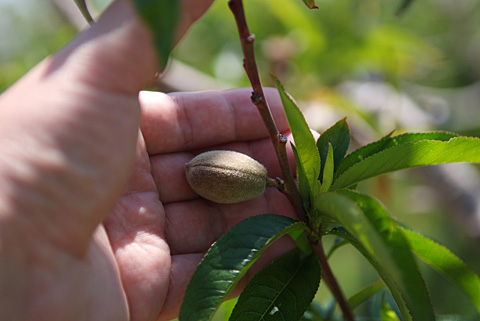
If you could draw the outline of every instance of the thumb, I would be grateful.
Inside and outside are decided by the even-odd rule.
[[[91,234],[108,213],[126,184],[134,159],[140,113],[138,101],[138,91],[149,81],[155,69],[155,58],[148,30],[136,15],[129,0],[118,0],[112,5],[94,26],[81,33],[69,44],[58,53],[46,59],[3,94],[0,99],[0,217],[20,218],[35,230],[28,233],[45,240],[56,247],[80,254],[86,250]]]
[[[116,0],[90,28],[81,33],[70,43],[53,57],[48,67],[49,74],[61,70],[74,76],[78,81],[100,90],[119,92],[136,95],[140,89],[144,88],[152,78],[156,69],[156,61],[150,32],[136,13],[131,0]]]

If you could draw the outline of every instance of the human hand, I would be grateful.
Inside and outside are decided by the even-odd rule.
[[[293,216],[293,210],[286,197],[273,188],[268,188],[264,195],[256,199],[237,204],[221,205],[199,198],[191,189],[186,181],[184,165],[195,155],[205,150],[216,149],[236,150],[250,155],[266,166],[270,176],[281,176],[280,171],[271,142],[256,108],[251,102],[249,88],[220,92],[162,94],[151,92],[142,92],[140,96],[142,105],[142,135],[137,146],[137,165],[125,195],[121,197],[114,211],[107,218],[105,225],[118,263],[129,302],[132,308],[141,306],[143,310],[161,311],[161,319],[168,320],[177,316],[185,289],[195,268],[210,245],[237,223],[253,215],[272,213]],[[284,117],[278,95],[272,90],[267,90],[273,113],[285,135],[288,127]],[[274,257],[291,248],[290,242],[284,238],[262,257],[257,267],[248,273],[253,273]]]
[[[273,177],[279,172],[257,111],[249,101],[249,91],[170,95],[142,93],[141,135],[139,135],[140,113],[138,91],[148,83],[155,69],[155,58],[148,31],[135,15],[129,1],[118,0],[93,27],[82,33],[60,52],[44,61],[0,97],[0,290],[0,320],[165,320],[176,316],[186,284],[202,254],[214,240],[239,221],[247,217],[268,212],[293,215],[286,199],[270,188],[263,197],[240,204],[219,206],[196,198],[186,183],[182,165],[201,149],[222,148],[244,151],[265,164]],[[185,0],[183,19],[178,31],[179,37],[212,1]],[[273,96],[273,109],[279,118],[279,128],[286,130],[285,119],[281,118],[278,97]]]

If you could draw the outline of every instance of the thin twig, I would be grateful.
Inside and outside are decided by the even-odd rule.
[[[307,222],[308,219],[303,208],[303,203],[295,182],[289,163],[286,150],[286,145],[287,141],[286,137],[279,132],[271,113],[263,89],[258,72],[253,46],[255,37],[249,30],[247,25],[242,0],[230,0],[229,6],[235,18],[239,33],[244,57],[244,67],[253,89],[251,100],[257,107],[265,124],[271,139],[281,167],[283,178],[285,182],[285,193],[292,204],[297,214],[300,219]]]
[[[333,295],[337,301],[342,312],[345,320],[350,321],[354,321],[355,319],[352,312],[338,283],[329,264],[326,256],[324,250],[323,245],[320,238],[317,243],[312,245],[312,247],[319,261],[322,268],[322,275],[323,279],[329,288]]]
[[[285,193],[294,207],[298,217],[310,226],[310,223],[303,207],[303,203],[292,173],[287,156],[286,149],[287,138],[279,132],[271,114],[269,106],[264,94],[263,88],[260,80],[253,47],[255,36],[249,30],[247,24],[242,0],[230,0],[228,4],[235,18],[241,41],[242,48],[244,56],[244,67],[253,89],[251,100],[257,107],[268,131],[278,158],[284,179]],[[311,235],[311,245],[317,257],[322,268],[322,276],[338,303],[346,320],[350,321],[354,321],[354,317],[337,281],[334,276],[329,264],[322,245],[320,234]]]

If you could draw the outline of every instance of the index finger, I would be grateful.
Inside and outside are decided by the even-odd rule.
[[[267,131],[257,108],[250,100],[251,89],[246,88],[230,90],[195,93],[180,93],[166,94],[155,92],[140,92],[140,99],[142,110],[141,128],[150,155],[164,153],[193,150],[230,142],[251,140],[268,137]],[[281,132],[288,130],[288,124],[284,115],[278,92],[272,88],[265,88],[265,94],[278,129]]]

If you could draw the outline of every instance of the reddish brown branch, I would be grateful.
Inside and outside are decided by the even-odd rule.
[[[242,48],[244,56],[244,67],[253,89],[251,100],[257,106],[271,139],[280,164],[284,180],[285,192],[294,207],[298,217],[304,221],[310,226],[310,223],[303,207],[303,203],[292,173],[287,156],[286,149],[287,139],[278,130],[270,111],[262,86],[259,75],[254,52],[254,42],[255,36],[251,34],[248,28],[244,11],[242,0],[229,0],[229,6],[235,18],[241,41]],[[325,254],[319,233],[316,235],[311,236],[311,244],[313,249],[317,256],[322,269],[322,276],[338,303],[344,315],[344,318],[349,321],[354,321],[354,317],[342,292],[332,272]]]
[[[355,319],[352,312],[336,279],[326,257],[321,239],[315,244],[312,247],[319,261],[322,268],[322,275],[323,279],[329,288],[333,295],[337,301],[342,312],[345,320],[350,321],[354,321]]]
[[[242,0],[230,0],[229,6],[235,18],[239,33],[244,57],[244,67],[253,89],[251,100],[257,107],[265,124],[271,139],[281,167],[283,178],[285,182],[285,193],[294,207],[297,214],[300,219],[307,221],[308,219],[303,208],[303,204],[292,173],[290,168],[286,150],[287,139],[278,130],[269,108],[259,76],[253,47],[255,36],[249,32],[246,20]]]

